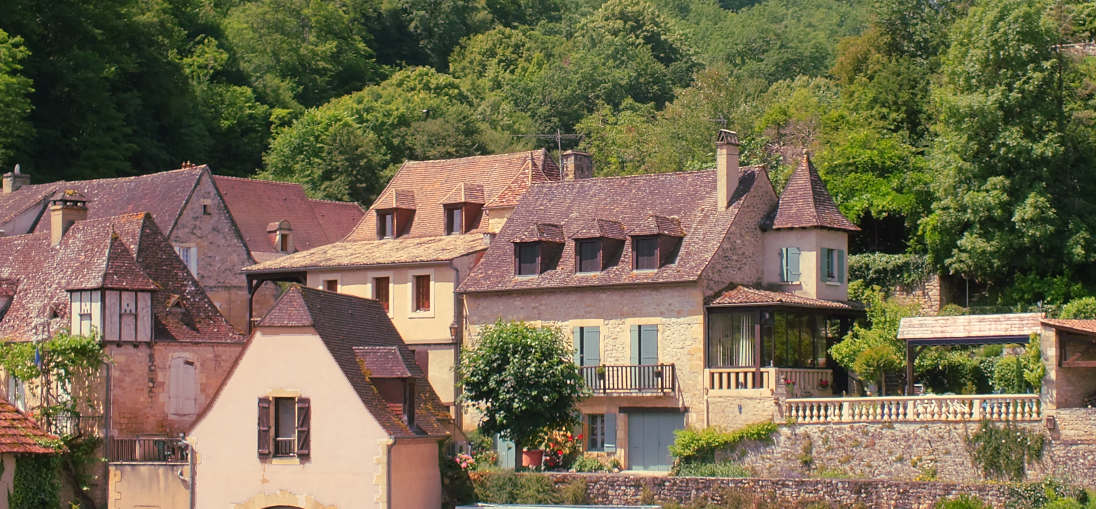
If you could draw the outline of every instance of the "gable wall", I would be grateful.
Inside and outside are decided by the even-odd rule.
[[[776,206],[777,200],[766,178],[758,178],[753,191],[746,195],[739,211],[720,246],[701,275],[702,289],[705,296],[711,295],[731,283],[748,284],[753,285],[761,282],[763,270],[763,241],[760,226],[762,219]]]
[[[249,505],[252,501],[267,500],[268,496],[284,492],[298,499],[308,499],[329,508],[380,507],[385,497],[387,436],[354,391],[315,332],[309,328],[263,328],[254,334],[250,345],[213,405],[191,431],[190,437],[196,456],[196,507],[265,507],[279,504]],[[301,463],[277,464],[271,459],[258,459],[256,448],[257,398],[275,393],[297,394],[311,398],[311,457]]]
[[[47,200],[43,199],[38,203],[30,207],[9,221],[0,225],[0,230],[3,230],[5,236],[18,235],[31,233],[39,220],[40,216],[43,220],[48,220],[48,214],[46,214]]]
[[[174,229],[170,233],[170,242],[174,245],[193,245],[198,251],[197,278],[210,298],[226,318],[239,330],[246,330],[247,297],[245,276],[239,272],[241,268],[252,263],[247,247],[238,233],[227,208],[216,189],[208,172],[203,172],[191,197],[184,207]],[[207,199],[210,206],[210,215],[203,215],[202,205]]]

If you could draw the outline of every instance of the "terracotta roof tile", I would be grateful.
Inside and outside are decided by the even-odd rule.
[[[228,324],[176,254],[149,214],[141,213],[75,222],[56,247],[51,246],[48,232],[0,238],[0,279],[16,281],[18,286],[8,310],[0,320],[0,337],[9,340],[33,340],[40,325],[47,325],[50,333],[68,326],[69,302],[67,289],[108,288],[146,289],[156,288],[152,296],[155,340],[161,341],[243,342],[244,338]],[[182,307],[183,313],[168,310],[168,302],[178,302]]]
[[[484,194],[485,194],[483,186],[478,184],[467,184],[462,182],[457,184],[454,188],[440,203],[447,205],[466,203],[479,204],[485,204]]]
[[[738,286],[720,294],[710,302],[710,306],[742,306],[765,305],[778,305],[801,308],[824,309],[846,311],[860,311],[865,308],[861,303],[809,298],[784,292],[769,291],[742,286]]]
[[[1088,319],[1043,319],[1041,323],[1055,328],[1071,332],[1083,334],[1096,335],[1096,320]]]
[[[908,317],[901,320],[898,333],[898,340],[996,337],[1010,336],[1019,337],[1041,332],[1042,313],[1013,313],[1008,314],[945,316],[919,317]]]
[[[761,167],[744,167],[730,207],[719,207],[716,202],[716,176],[714,170],[691,172],[582,179],[570,181],[537,184],[530,187],[478,265],[460,286],[459,291],[468,293],[543,288],[696,281],[718,249],[745,201],[772,189],[767,174]],[[609,218],[620,223],[626,231],[639,228],[653,215],[676,218],[684,234],[676,261],[654,271],[633,271],[627,260],[632,260],[631,243],[625,241],[620,263],[596,274],[575,274],[574,242],[566,242],[557,267],[534,277],[515,277],[512,242],[525,240],[537,224],[559,224],[565,230],[576,229],[591,218]]]
[[[43,444],[59,441],[59,437],[45,432],[31,419],[21,412],[4,398],[0,396],[0,454],[53,454],[61,451]]]
[[[395,196],[400,191],[413,190],[415,214],[410,230],[405,236],[410,238],[437,236],[445,233],[444,202],[458,184],[483,187],[483,201],[490,204],[516,177],[530,160],[534,161],[539,177],[544,180],[558,180],[559,174],[555,164],[544,150],[482,156],[426,161],[407,161],[392,178],[354,230],[345,239],[349,241],[377,240],[376,221],[376,210],[390,208],[407,199]],[[479,230],[480,224],[471,225],[471,230]],[[481,223],[487,223],[481,216]]]
[[[540,223],[534,223],[520,233],[517,234],[510,239],[510,243],[521,242],[534,242],[543,241],[563,244],[565,240],[562,227],[558,224]]]
[[[578,227],[567,237],[575,239],[606,238],[624,240],[626,236],[623,224],[617,221],[596,218],[578,222]]]
[[[499,208],[514,207],[532,184],[561,180],[557,176],[558,172],[553,161],[548,157],[539,165],[535,158],[530,158],[522,165],[521,170],[497,196],[486,204],[486,208]]]
[[[776,213],[772,223],[772,229],[815,227],[819,227],[850,231],[859,231],[860,229],[843,215],[836,205],[810,160],[808,156],[804,155],[797,169],[790,177],[780,198]]]
[[[12,220],[29,209],[36,208],[43,210],[48,199],[64,182],[51,183],[23,186],[11,194],[0,194],[0,224],[5,224]],[[8,231],[8,235],[23,233]]]
[[[359,205],[352,203],[309,200],[300,184],[221,176],[213,176],[214,181],[252,254],[278,252],[273,237],[268,234],[270,225],[286,221],[292,229],[293,244],[297,252],[339,241],[354,227],[365,213]]]
[[[417,436],[416,432],[409,429],[399,416],[399,412],[389,407],[362,369],[356,349],[362,347],[380,346],[396,349],[403,360],[404,369],[416,380],[416,425],[429,436],[444,436],[452,425],[451,417],[430,385],[424,373],[414,361],[414,354],[405,344],[378,301],[293,285],[276,303],[269,314],[295,315],[302,310],[307,312],[310,322],[333,357],[344,375],[367,408],[385,430],[392,436]],[[286,305],[292,310],[285,313],[278,310]],[[270,326],[265,317],[259,327]]]
[[[411,378],[410,372],[405,364],[398,347],[393,346],[364,346],[352,348],[357,358],[368,371],[368,378]]]
[[[481,234],[471,234],[425,237],[421,238],[405,238],[368,241],[339,242],[273,259],[243,268],[243,272],[256,273],[325,268],[344,268],[392,264],[415,263],[450,260],[457,257],[486,249],[486,244]]]
[[[680,222],[677,218],[651,214],[645,219],[641,221],[628,231],[628,235],[636,236],[657,235],[666,235],[676,237],[681,237],[685,234]]]

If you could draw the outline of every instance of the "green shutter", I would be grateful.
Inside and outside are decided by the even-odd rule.
[[[789,282],[788,257],[788,248],[781,248],[779,253],[781,272],[780,280],[783,282]]]
[[[641,363],[640,358],[640,326],[631,324],[630,329],[631,348],[630,353],[630,364],[637,365]]]
[[[583,365],[590,366],[596,366],[600,364],[600,354],[599,327],[582,327],[583,336],[582,340],[583,354]]]
[[[798,247],[788,248],[788,270],[789,282],[796,282],[800,281],[801,274],[800,267],[800,251]]]
[[[834,274],[833,262],[833,258],[832,249],[826,248],[822,248],[823,264],[823,270],[821,275],[823,280],[830,280],[830,274]]]
[[[647,365],[653,365],[658,363],[658,325],[644,325],[640,327],[640,364]]]
[[[845,254],[844,250],[837,250],[837,272],[838,282],[845,282]]]
[[[616,452],[617,432],[617,413],[607,413],[603,415],[604,433],[604,439],[603,450],[606,452]]]
[[[581,327],[574,327],[573,332],[574,361],[576,365],[582,365],[582,360],[581,353],[582,355],[581,342]]]

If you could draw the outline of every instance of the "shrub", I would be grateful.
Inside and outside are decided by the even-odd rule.
[[[934,505],[934,509],[992,509],[992,506],[975,496],[971,496],[964,494],[956,497],[940,500]]]
[[[462,469],[454,457],[444,452],[449,450],[448,444],[443,444],[439,449],[439,464],[442,486],[443,507],[448,508],[475,502],[476,494],[472,482],[466,470]]]
[[[716,463],[682,463],[673,475],[684,477],[726,477],[733,478],[750,477],[754,474],[750,469],[741,465],[731,462],[720,462]]]
[[[912,287],[922,283],[932,274],[933,270],[926,257],[922,255],[904,254],[868,253],[848,256],[849,280],[861,280],[867,286],[879,286],[888,290],[898,286]]]
[[[1010,509],[1030,508],[1079,509],[1096,507],[1096,500],[1092,500],[1088,492],[1052,478],[1046,478],[1042,482],[1017,485],[1010,488],[1009,497],[1006,507]]]
[[[560,502],[564,504],[578,505],[590,503],[587,492],[587,484],[585,480],[578,479],[563,486],[560,490]]]
[[[471,450],[471,454],[475,461],[474,469],[486,469],[498,463],[498,456],[493,439],[489,436],[482,434],[477,429],[467,435],[467,439]]]
[[[1085,297],[1076,299],[1070,301],[1063,306],[1061,311],[1059,317],[1065,319],[1096,319],[1096,297]]]
[[[731,432],[725,432],[713,427],[702,429],[683,429],[675,432],[675,441],[669,448],[670,452],[679,463],[701,463],[714,461],[716,450],[735,448],[743,440],[770,441],[778,426],[772,422],[760,422],[752,424]]]
[[[574,461],[572,468],[577,472],[596,472],[605,471],[606,467],[600,460],[595,457],[589,456],[581,456]]]
[[[975,465],[979,465],[986,478],[1020,481],[1024,478],[1027,463],[1041,460],[1045,441],[1045,435],[1027,431],[1010,424],[999,427],[987,421],[982,421],[978,431],[967,437],[968,450]]]
[[[485,474],[477,477],[474,481],[476,501],[483,503],[508,504],[555,504],[560,503],[559,494],[550,478],[542,475],[519,475],[511,472]]]

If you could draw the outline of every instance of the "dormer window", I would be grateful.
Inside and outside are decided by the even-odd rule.
[[[576,241],[576,261],[577,271],[581,273],[587,273],[600,272],[602,269],[602,243],[600,239],[586,239]]]
[[[446,218],[445,231],[446,235],[451,235],[464,233],[463,207],[459,206],[447,206],[445,209],[445,220]]]
[[[575,257],[575,273],[596,273],[607,269],[618,263],[623,247],[625,236],[623,225],[619,222],[601,219],[590,219],[585,222],[574,232],[569,236],[574,239]]]
[[[630,231],[632,246],[632,267],[634,271],[654,270],[675,263],[684,236],[684,232],[676,218],[654,215],[650,215],[645,220]]]
[[[529,242],[516,244],[516,275],[523,276],[534,275],[539,274],[540,262],[540,247],[538,242]]]
[[[396,189],[385,193],[377,201],[374,206],[377,219],[377,238],[382,239],[397,238],[408,233],[415,214],[415,199],[413,191]]]
[[[658,236],[633,237],[634,270],[655,270],[659,268],[658,249]]]
[[[385,239],[394,238],[394,212],[377,212],[377,220],[378,238]]]
[[[532,225],[527,231],[514,237],[511,241],[514,245],[514,257],[515,263],[514,270],[515,276],[531,276],[555,269],[562,252],[564,240],[562,229],[559,225],[540,223]]]
[[[286,253],[291,253],[294,249],[292,238],[292,228],[290,224],[287,220],[283,220],[275,222],[269,223],[267,229],[268,235],[270,235],[273,246],[277,252]]]
[[[450,235],[466,233],[476,227],[479,222],[484,202],[484,189],[482,185],[460,183],[441,201],[445,209],[445,234]]]

